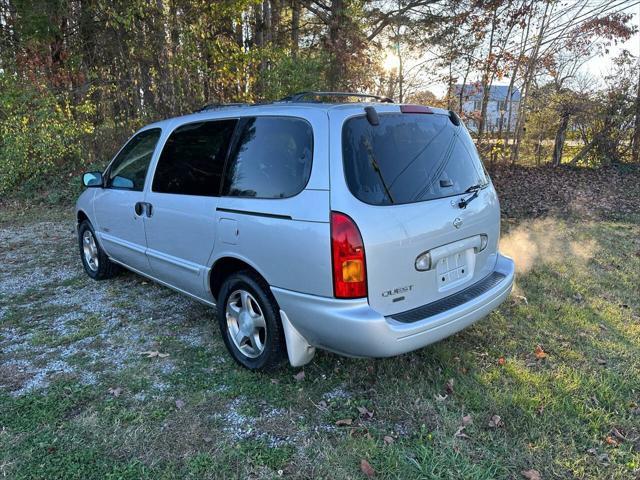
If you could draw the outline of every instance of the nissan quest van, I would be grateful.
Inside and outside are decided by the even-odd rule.
[[[220,331],[231,356],[243,367],[260,371],[280,365],[287,357],[292,366],[302,366],[312,359],[317,348],[355,357],[388,357],[418,349],[450,335],[484,317],[508,297],[514,280],[514,262],[499,253],[500,211],[496,192],[466,128],[454,112],[416,105],[396,104],[385,98],[353,94],[305,92],[268,105],[213,105],[193,114],[161,121],[142,128],[123,146],[104,171],[86,173],[76,209],[80,255],[87,274],[96,281],[112,277],[122,266],[216,308]]]

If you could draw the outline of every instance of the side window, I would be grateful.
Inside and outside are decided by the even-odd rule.
[[[153,192],[205,196],[218,196],[224,163],[229,145],[237,120],[222,120],[187,124],[176,129],[167,140],[160,157],[157,165],[152,186]]]
[[[107,187],[128,189],[136,191],[142,191],[144,187],[144,183],[149,164],[161,133],[160,128],[146,130],[133,137],[125,146],[114,160],[109,169],[107,180]]]
[[[310,175],[312,162],[313,138],[312,129],[309,123],[299,118],[283,117],[254,117],[244,119],[238,141],[229,160],[225,175],[222,195],[229,196],[264,198],[285,198],[293,196],[301,192],[307,184]]]

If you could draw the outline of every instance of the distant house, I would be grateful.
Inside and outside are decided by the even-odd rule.
[[[494,85],[490,89],[486,115],[485,131],[490,132],[497,132],[502,124],[502,131],[510,130],[514,132],[518,113],[518,108],[521,96],[520,91],[515,87],[507,99],[509,87],[505,85]],[[464,90],[462,90],[462,109],[467,119],[465,122],[470,131],[477,131],[478,125],[477,120],[480,116],[483,98],[483,87],[475,82],[464,86]],[[461,85],[455,85],[455,99],[460,99]],[[511,111],[511,118],[509,122],[509,111]]]

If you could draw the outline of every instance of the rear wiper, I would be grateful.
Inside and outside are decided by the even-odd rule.
[[[374,154],[372,146],[367,138],[364,142],[366,147],[370,163],[372,167],[377,174],[388,198],[391,204],[395,203],[391,194],[389,187],[385,181],[378,163]]]
[[[474,193],[470,197],[462,198],[458,203],[459,208],[465,209],[470,202],[477,198],[480,190],[486,186],[486,184],[476,184],[471,186],[462,193]]]

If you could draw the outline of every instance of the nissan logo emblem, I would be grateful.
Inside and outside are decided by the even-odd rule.
[[[462,221],[458,216],[457,218],[455,218],[453,222],[453,226],[457,229],[460,228],[463,222]]]

